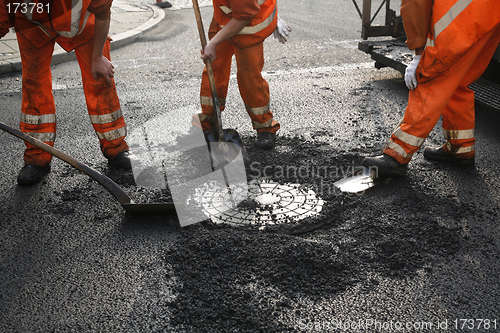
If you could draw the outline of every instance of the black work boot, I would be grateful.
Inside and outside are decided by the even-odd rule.
[[[255,146],[256,147],[263,150],[267,150],[271,149],[275,147],[277,138],[275,133],[273,133],[264,131],[262,132],[258,132],[257,134],[257,138],[254,144]]]
[[[403,177],[407,174],[408,164],[400,164],[397,160],[386,154],[375,157],[367,157],[362,161],[362,165],[376,172],[377,177]]]
[[[123,151],[113,158],[109,159],[108,160],[109,165],[110,165],[127,170],[131,170],[132,168],[132,161],[135,161],[134,164],[139,164],[139,162],[136,156],[128,151]]]
[[[50,172],[51,169],[50,164],[44,167],[33,165],[25,165],[20,171],[17,178],[18,185],[32,185],[42,180],[44,176]]]
[[[446,153],[442,146],[438,148],[426,148],[424,151],[424,158],[431,161],[435,161],[440,162],[457,164],[463,166],[474,166],[475,162],[474,157],[465,159],[466,158],[458,158],[452,154]]]

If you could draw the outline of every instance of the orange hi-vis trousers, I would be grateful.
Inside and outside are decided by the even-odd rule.
[[[50,65],[54,49],[55,41],[51,40],[40,47],[36,47],[21,33],[17,33],[22,62],[22,109],[20,125],[21,131],[53,147],[56,135],[56,119],[54,98],[52,92],[52,78]],[[126,126],[122,114],[114,82],[109,86],[101,76],[96,82],[91,73],[91,58],[93,47],[93,38],[91,40],[77,47],[75,51],[82,75],[83,86],[88,112],[95,131],[100,141],[101,150],[106,158],[112,158],[121,152],[129,149],[124,139],[126,132]],[[24,155],[25,164],[32,165],[45,166],[50,163],[52,155],[27,143]],[[110,60],[110,44],[109,39],[105,45],[103,54]]]
[[[410,90],[408,104],[402,121],[392,134],[390,140],[384,149],[384,153],[394,158],[399,162],[403,164],[409,163],[414,153],[419,149],[442,115],[442,126],[446,141],[443,147],[444,151],[453,155],[457,158],[473,158],[475,154],[474,146],[475,142],[474,131],[475,125],[474,92],[467,87],[482,75],[489,63],[500,41],[500,26],[497,26],[469,49],[467,53],[444,72],[432,80],[419,83],[415,90]]]
[[[225,102],[227,94],[231,70],[232,55],[235,55],[237,67],[237,79],[239,90],[247,111],[252,121],[253,128],[258,132],[265,131],[275,133],[280,127],[279,123],[273,118],[273,114],[270,110],[269,105],[270,98],[268,82],[260,75],[264,65],[263,42],[258,43],[250,47],[244,48],[238,48],[226,40],[217,46],[216,53],[216,58],[212,65],[216,87],[217,95],[219,99],[221,111],[225,109]],[[206,66],[202,75],[202,80],[200,97],[202,112],[197,115],[202,127],[204,131],[214,129],[216,124],[216,116],[214,115],[212,97]]]

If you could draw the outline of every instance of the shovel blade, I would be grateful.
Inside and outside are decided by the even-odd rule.
[[[375,177],[375,171],[368,168],[363,168],[356,171],[347,177],[343,178],[333,184],[342,192],[352,194],[359,194],[381,183],[387,178]]]
[[[242,156],[245,161],[248,161],[248,155],[245,148],[243,143],[238,133],[233,129],[224,129],[224,140],[219,141],[219,132],[216,130],[212,130],[205,133],[205,138],[211,151],[212,155],[217,162],[214,161],[216,165],[222,161],[230,162],[237,158],[241,151]],[[215,146],[218,149],[214,149]]]

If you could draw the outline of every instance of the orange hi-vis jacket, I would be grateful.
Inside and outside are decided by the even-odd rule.
[[[236,58],[238,86],[248,114],[252,120],[253,128],[259,132],[264,131],[275,133],[279,129],[280,125],[274,118],[269,106],[269,85],[261,74],[264,64],[263,41],[273,33],[277,24],[277,9],[276,0],[213,0],[214,14],[209,30],[209,39],[213,38],[232,18],[242,21],[251,21],[238,34],[221,43],[217,47],[217,56],[212,65],[219,99],[221,103],[220,108],[222,112],[225,108],[225,104],[231,71],[231,65],[233,54]],[[197,119],[192,124],[201,123],[201,127],[206,131],[214,128],[215,122],[211,93],[206,67],[203,71],[200,98],[202,112],[196,115]]]
[[[67,52],[74,49],[81,71],[83,87],[88,111],[92,125],[97,135],[104,157],[112,158],[122,151],[129,150],[124,139],[126,135],[126,126],[122,113],[114,81],[109,86],[102,76],[95,80],[92,73],[92,57],[94,46],[94,18],[104,20],[109,18],[112,0],[30,0],[44,5],[23,12],[19,11],[5,19],[4,12],[0,12],[0,27],[15,26],[22,62],[22,100],[20,126],[21,130],[53,147],[56,137],[56,110],[52,88],[52,76],[50,66],[55,43],[60,44]],[[24,155],[25,164],[43,166],[48,165],[53,156],[27,143]],[[103,56],[110,60],[110,40],[108,36],[103,49]],[[39,7],[45,11],[37,10]]]
[[[50,37],[54,37],[54,33],[55,33],[63,37],[72,38],[77,35],[81,34],[89,18],[90,13],[87,9],[90,3],[90,0],[64,0],[52,2],[52,8],[50,8],[50,14],[44,10],[40,13],[36,10],[28,10],[24,15],[28,21],[32,22],[38,25],[45,34]],[[31,3],[36,6],[39,0],[35,0]]]
[[[240,20],[246,20],[251,19],[251,22],[245,27],[235,36],[230,39],[230,42],[239,47],[248,47],[256,44],[262,41],[272,34],[276,28],[277,22],[277,9],[276,0],[254,0],[250,1],[232,0],[213,0],[214,10],[213,18],[222,28],[233,18]]]
[[[9,6],[11,12],[6,13],[7,8],[0,8],[0,17],[9,17],[10,26],[14,25],[17,32],[21,33],[32,42],[35,46],[40,47],[50,40],[55,39],[66,51],[70,51],[93,38],[93,29],[95,16],[99,17],[103,19],[109,17],[110,11],[111,1],[107,0],[94,1],[90,0],[24,0],[28,5],[23,11],[21,6],[14,13],[11,9],[15,6]],[[15,5],[11,0],[6,1]],[[5,19],[2,24],[6,24]]]
[[[404,164],[409,162],[414,154],[422,145],[438,121],[442,116],[442,125],[445,142],[443,148],[446,153],[453,154],[455,158],[469,159],[475,157],[475,119],[474,92],[468,87],[483,74],[500,42],[500,1],[496,0],[402,0],[401,14],[407,35],[407,44],[410,49],[425,47],[421,58],[416,70],[419,83],[417,87],[409,92],[408,104],[402,121],[392,134],[384,152]]]
[[[407,44],[410,49],[425,46],[424,52],[426,55],[421,58],[417,70],[417,76],[419,83],[431,80],[445,71],[456,62],[479,40],[497,26],[500,22],[500,1],[496,0],[402,0],[401,13],[408,38]]]

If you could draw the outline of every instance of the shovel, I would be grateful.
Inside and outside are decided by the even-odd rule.
[[[176,212],[175,207],[173,202],[161,203],[134,203],[128,195],[114,182],[109,178],[102,174],[59,150],[52,147],[39,140],[36,139],[10,127],[0,122],[0,129],[18,137],[36,147],[45,151],[62,160],[91,177],[99,183],[115,197],[126,211],[132,214],[143,214],[166,213],[175,214]]]
[[[220,105],[217,95],[216,86],[212,68],[212,61],[208,58],[204,60],[207,68],[209,82],[212,96],[213,106],[217,121],[217,130],[210,131],[205,135],[210,148],[210,142],[218,142],[218,152],[212,151],[212,153],[217,161],[214,161],[214,163],[221,161],[230,162],[236,158],[241,151],[243,159],[247,159],[246,151],[239,135],[234,129],[223,129],[221,116]],[[197,22],[202,48],[204,49],[207,43],[200,11],[199,7],[198,0],[193,0],[193,6]]]
[[[341,192],[349,194],[363,194],[367,190],[375,186],[384,182],[388,177],[377,177],[376,170],[364,167],[361,169],[357,170],[348,176],[337,181],[334,184]]]

